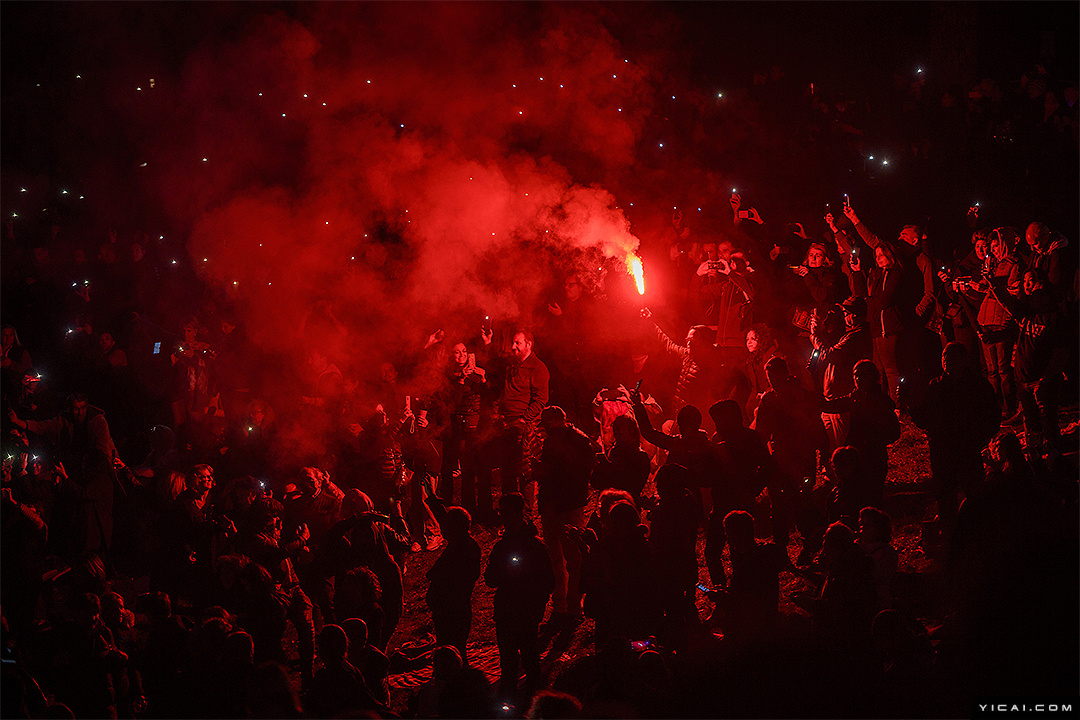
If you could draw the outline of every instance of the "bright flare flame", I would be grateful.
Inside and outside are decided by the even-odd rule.
[[[629,254],[626,261],[628,270],[634,278],[639,295],[644,295],[644,281],[642,261],[637,255]]]

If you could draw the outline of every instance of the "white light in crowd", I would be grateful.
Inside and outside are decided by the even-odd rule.
[[[404,128],[405,127],[404,124],[400,124],[399,126],[400,128]]]
[[[203,159],[202,157],[202,162],[207,162],[208,160],[208,158],[204,157]]]
[[[326,221],[325,224],[328,225],[329,225],[329,221]]]
[[[142,89],[141,87],[137,87],[137,91],[141,91]]]
[[[371,80],[367,80],[366,82],[367,84],[371,84]]]
[[[617,76],[613,74],[612,77],[614,79],[618,78],[617,77]]]
[[[150,78],[149,81],[150,87],[153,88],[155,87],[155,80],[154,78]]]
[[[61,193],[65,195],[69,193],[68,192],[67,190],[62,190]]]
[[[723,95],[722,93],[718,93],[717,97],[722,99]]]
[[[323,101],[322,106],[326,106],[328,104],[324,102]]]
[[[84,196],[80,195],[79,198],[80,200],[84,199]]]
[[[918,68],[917,71],[918,74],[924,73],[923,72],[922,68]]]
[[[144,162],[139,166],[142,167],[146,167],[148,163]]]
[[[27,192],[27,189],[25,188],[21,188],[21,192]]]
[[[703,209],[699,207],[697,209],[699,212]]]
[[[207,258],[203,258],[203,262],[208,262],[208,259]]]
[[[239,282],[235,281],[233,283],[234,286],[237,286]]]
[[[664,147],[663,143],[659,143],[659,147],[662,148]]]
[[[870,155],[868,159],[870,160],[874,160],[874,156],[872,155]]]
[[[12,213],[12,217],[15,218],[19,217],[18,216],[17,213]]]
[[[519,115],[523,115],[523,111],[519,111]]]
[[[163,235],[159,235],[159,240],[163,240],[164,238],[164,236]]]
[[[629,62],[628,59],[624,59],[624,63],[628,63]]]
[[[492,236],[494,236],[497,234],[494,232],[492,232]]]
[[[283,112],[281,116],[284,118],[286,117],[286,114],[284,113]]]
[[[81,75],[77,74],[76,77],[76,79],[81,79]]]
[[[884,165],[889,165],[888,160],[883,160],[882,163]]]
[[[634,205],[633,203],[629,203],[630,206],[634,206]]]
[[[260,242],[259,247],[263,247],[263,244],[261,243]]]
[[[674,100],[676,99],[675,96],[671,96],[671,99]]]
[[[513,83],[512,88],[516,88],[517,87],[515,83],[514,85]]]
[[[308,94],[303,94],[304,99],[305,98],[308,98]]]
[[[564,88],[564,85],[562,84],[559,85],[560,88]]]
[[[622,108],[618,108],[618,111],[621,112],[624,110]]]
[[[355,261],[355,256],[353,256],[352,255],[351,260]]]
[[[176,265],[177,264],[177,260],[173,259],[171,262],[172,265]]]
[[[267,283],[268,287],[269,286],[273,284],[270,282]]]
[[[261,93],[258,93],[258,96],[261,97],[263,96],[263,93],[259,92]]]
[[[540,77],[539,80],[542,81],[545,79],[542,77]]]

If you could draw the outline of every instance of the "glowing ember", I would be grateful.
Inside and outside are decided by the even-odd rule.
[[[644,295],[644,279],[642,261],[637,255],[629,254],[626,261],[628,270],[634,278],[639,295]]]

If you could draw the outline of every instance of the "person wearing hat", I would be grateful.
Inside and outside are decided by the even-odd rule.
[[[873,358],[872,340],[866,326],[866,303],[863,297],[851,296],[837,306],[844,316],[844,334],[831,345],[826,344],[818,334],[818,325],[813,320],[811,326],[811,339],[814,349],[811,361],[824,365],[822,393],[827,402],[846,396],[854,390],[853,369],[859,361]],[[846,413],[823,413],[822,418],[833,450],[845,444],[849,417]]]

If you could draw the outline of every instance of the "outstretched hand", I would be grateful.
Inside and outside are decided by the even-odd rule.
[[[853,225],[858,224],[859,220],[857,215],[852,206],[849,204],[844,206],[844,214],[849,220]]]

